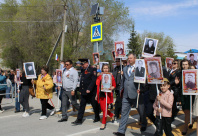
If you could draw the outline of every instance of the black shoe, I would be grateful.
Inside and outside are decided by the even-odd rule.
[[[99,122],[101,120],[99,119],[94,119],[93,123]]]
[[[125,134],[118,132],[114,132],[112,133],[116,136],[125,136]]]
[[[15,113],[21,112],[20,111],[20,110],[16,110]]]
[[[182,132],[182,135],[186,135],[188,133],[186,132]]]
[[[76,119],[73,123],[72,121],[72,124],[77,125],[81,125],[82,124],[82,120],[77,119],[77,121]]]
[[[115,119],[115,116],[113,117],[114,119],[113,118],[111,122],[114,123]]]
[[[106,123],[104,128],[100,128],[100,130],[104,130],[106,127]]]
[[[61,118],[61,119],[57,121],[59,122],[63,122],[69,120],[66,118]]]
[[[144,132],[146,129],[146,127],[141,127],[140,130],[142,132]]]

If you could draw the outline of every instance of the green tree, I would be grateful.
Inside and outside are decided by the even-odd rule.
[[[127,45],[129,49],[131,49],[133,50],[128,53],[133,53],[137,55],[141,55],[141,53],[142,49],[140,44],[138,40],[139,36],[137,32],[135,31],[135,27],[133,23],[132,28],[132,30],[130,36],[128,45]]]
[[[146,37],[149,38],[158,39],[158,43],[156,53],[160,55],[161,55],[163,65],[165,62],[165,58],[167,57],[171,57],[176,59],[177,56],[175,55],[174,50],[175,45],[172,38],[170,36],[166,36],[163,32],[158,33],[156,32],[150,32],[144,31],[141,35],[140,33],[139,43],[141,43],[141,50],[143,47],[144,41]]]
[[[62,25],[64,13],[64,4],[63,0],[22,0],[20,4],[15,0],[6,0],[2,5],[1,3],[0,16],[0,20],[8,21],[8,23],[0,23],[1,32],[0,35],[0,40],[1,48],[3,52],[1,56],[3,59],[5,65],[12,68],[17,67],[22,67],[23,62],[31,61],[35,62],[37,69],[46,63],[53,47],[59,35],[62,30]],[[66,0],[67,7],[66,22],[68,27],[65,38],[64,48],[64,59],[71,59],[75,61],[79,58],[92,58],[93,45],[90,41],[91,24],[93,24],[93,18],[89,16],[91,9],[91,5],[99,2],[101,7],[102,5],[105,9],[105,13],[102,17],[103,27],[104,36],[103,42],[105,50],[112,50],[113,46],[113,35],[118,32],[120,27],[123,31],[128,29],[132,23],[131,19],[129,17],[129,12],[128,8],[124,6],[122,2],[111,0]],[[50,67],[54,67],[58,65],[53,58],[50,63]],[[60,57],[60,45],[56,50],[53,57],[54,59],[56,52]]]

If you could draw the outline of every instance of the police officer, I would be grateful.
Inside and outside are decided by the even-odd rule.
[[[84,116],[85,108],[87,103],[91,103],[92,107],[93,107],[95,114],[95,118],[93,122],[97,122],[100,121],[99,110],[99,106],[97,102],[95,101],[96,91],[96,87],[97,69],[95,68],[93,68],[89,66],[88,59],[79,59],[79,60],[82,64],[81,74],[80,81],[80,86],[79,90],[81,94],[80,108],[78,112],[78,115],[76,121],[72,122],[72,124],[78,125],[82,124],[83,114]]]

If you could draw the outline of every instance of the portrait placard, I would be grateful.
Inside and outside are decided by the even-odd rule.
[[[96,64],[94,65],[99,64],[100,60],[100,58],[98,57],[100,57],[99,53],[93,53],[93,64]]]
[[[135,71],[134,82],[141,83],[145,83],[146,81],[146,74],[145,63],[144,59],[136,59],[135,64]]]
[[[16,69],[16,81],[17,83],[21,82],[20,77],[20,69]]]
[[[101,83],[101,91],[104,92],[111,92],[112,90],[111,91],[112,83],[112,74],[110,73],[104,74],[106,73],[102,73],[102,77],[100,78],[102,78]]]
[[[109,64],[109,62],[99,62],[100,69],[102,72],[102,66],[105,64]]]
[[[165,65],[167,69],[172,69],[172,64],[174,60],[174,58],[166,57]]]
[[[56,78],[57,76],[56,81],[56,85],[58,86],[62,86],[62,73],[63,73],[62,69],[56,69]],[[68,77],[69,77],[69,74],[65,75]]]
[[[158,41],[157,39],[147,38],[145,38],[145,39],[142,52],[142,56],[145,57],[153,57],[156,53],[156,52]]]
[[[25,62],[27,63],[23,63],[25,71],[26,77],[26,79],[32,79],[37,78],[35,69],[34,62]]]
[[[183,95],[198,95],[197,82],[197,74],[198,74],[197,70],[182,70],[182,82],[183,80],[182,85],[183,91]]]
[[[122,58],[126,57],[124,43],[124,41],[117,41],[119,42],[115,42],[115,58]]]
[[[197,66],[197,53],[187,53],[187,58],[189,61],[191,65]]]
[[[163,78],[163,73],[162,68],[161,57],[149,57],[144,59],[145,61],[146,69],[148,84],[162,84],[164,83]]]

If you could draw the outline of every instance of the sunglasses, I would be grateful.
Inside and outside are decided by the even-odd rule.
[[[65,64],[65,66],[71,65],[69,64]]]
[[[173,63],[175,65],[179,63]]]

